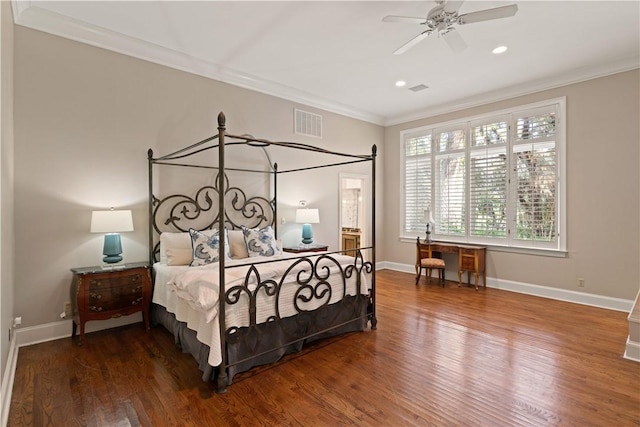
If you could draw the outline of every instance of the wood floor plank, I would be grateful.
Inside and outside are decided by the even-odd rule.
[[[488,288],[477,291],[448,281],[444,289],[434,282],[415,284],[413,275],[385,270],[378,272],[378,328],[317,342],[277,363],[237,375],[225,395],[216,394],[212,384],[204,383],[193,359],[176,348],[172,336],[161,327],[145,332],[141,324],[88,334],[81,348],[66,339],[21,348],[18,356],[8,426],[256,426],[324,426],[347,425],[370,426],[640,426],[640,364],[622,358],[628,330],[625,313],[584,306]]]

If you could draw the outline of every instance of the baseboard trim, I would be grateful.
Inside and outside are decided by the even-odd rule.
[[[71,337],[72,331],[72,320],[64,320],[31,327],[20,328],[15,330],[15,337],[18,342],[18,347],[27,346],[63,338]],[[134,314],[106,320],[87,322],[85,326],[85,334],[135,323],[143,321],[141,313],[134,313]]]
[[[634,301],[568,290],[543,286],[527,283],[499,279],[487,277],[487,287],[536,296],[563,301],[613,310],[617,311],[630,312],[633,306]],[[415,274],[415,269],[413,265],[409,265],[389,262],[382,262],[377,265],[377,269],[388,269],[402,272]],[[452,273],[448,272],[449,278]]]
[[[636,362],[640,362],[640,343],[634,342],[627,338],[625,352],[623,357]]]
[[[9,347],[8,355],[1,387],[0,392],[0,396],[2,396],[2,400],[0,403],[0,426],[3,427],[7,425],[12,393],[18,355],[18,348],[16,336],[14,335]]]

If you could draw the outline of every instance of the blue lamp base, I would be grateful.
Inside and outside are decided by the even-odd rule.
[[[302,243],[305,244],[311,244],[313,241],[313,235],[312,228],[311,224],[303,224],[302,229]]]
[[[103,249],[103,255],[106,255],[103,259],[104,262],[110,264],[116,263],[122,261],[123,257],[121,256],[122,252],[120,233],[107,233],[105,237]]]

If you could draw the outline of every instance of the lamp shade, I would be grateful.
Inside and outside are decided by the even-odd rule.
[[[133,226],[131,210],[109,210],[107,211],[92,211],[91,223],[91,227],[90,231],[93,233],[113,233],[133,231],[134,230]]]
[[[103,253],[105,256],[102,260],[108,264],[114,264],[122,261],[122,249],[120,236],[120,232],[134,231],[132,218],[132,214],[130,210],[116,210],[112,209],[107,211],[92,211],[91,224],[90,232],[95,233],[106,233],[104,241]]]
[[[303,209],[296,209],[296,223],[303,223],[302,230],[302,244],[311,244],[313,241],[313,233],[311,224],[315,223],[319,223],[319,213],[318,209]]]
[[[423,219],[425,223],[433,223],[435,222],[433,218],[432,213],[430,208],[428,208],[423,211]]]
[[[319,223],[319,213],[318,209],[296,209],[296,223],[309,224]]]

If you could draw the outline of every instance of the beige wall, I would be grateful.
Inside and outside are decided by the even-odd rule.
[[[145,260],[147,256],[147,149],[152,147],[157,155],[164,154],[217,133],[217,113],[224,110],[230,132],[277,140],[293,140],[356,153],[370,153],[372,144],[383,145],[384,130],[380,126],[301,106],[294,103],[17,26],[15,30],[15,210],[16,217],[15,315],[21,315],[26,327],[59,320],[64,301],[69,301],[70,268],[100,264],[103,236],[89,234],[90,211],[95,208],[129,208],[133,210],[135,232],[122,235],[125,261]],[[279,183],[279,199],[284,206],[279,216],[285,216],[288,222],[282,229],[289,239],[294,239],[299,226],[292,223],[294,206],[303,198],[321,209],[322,223],[314,227],[317,239],[334,247],[338,246],[338,173],[319,172],[309,179]],[[320,113],[324,116],[324,139],[293,136],[293,107]],[[297,158],[290,154],[288,158],[273,159],[281,163],[296,164]],[[363,172],[359,166],[344,168],[347,172]]]
[[[488,256],[488,276],[497,279],[577,291],[578,278],[585,278],[584,292],[630,300],[635,298],[640,283],[638,265],[640,257],[639,244],[639,172],[638,164],[640,141],[639,127],[640,103],[639,71],[635,70],[516,98],[387,128],[385,132],[386,154],[384,162],[387,179],[384,184],[385,203],[384,256],[385,261],[411,264],[415,254],[414,243],[404,243],[399,240],[400,224],[400,148],[399,133],[403,130],[484,113],[566,95],[567,105],[567,258],[558,258],[489,251]]]
[[[14,27],[10,2],[0,2],[0,127],[1,131],[0,136],[0,356],[0,378],[4,376],[10,342],[8,338],[8,330],[12,327],[14,297],[13,286],[14,235],[13,216],[13,111],[13,35]]]

